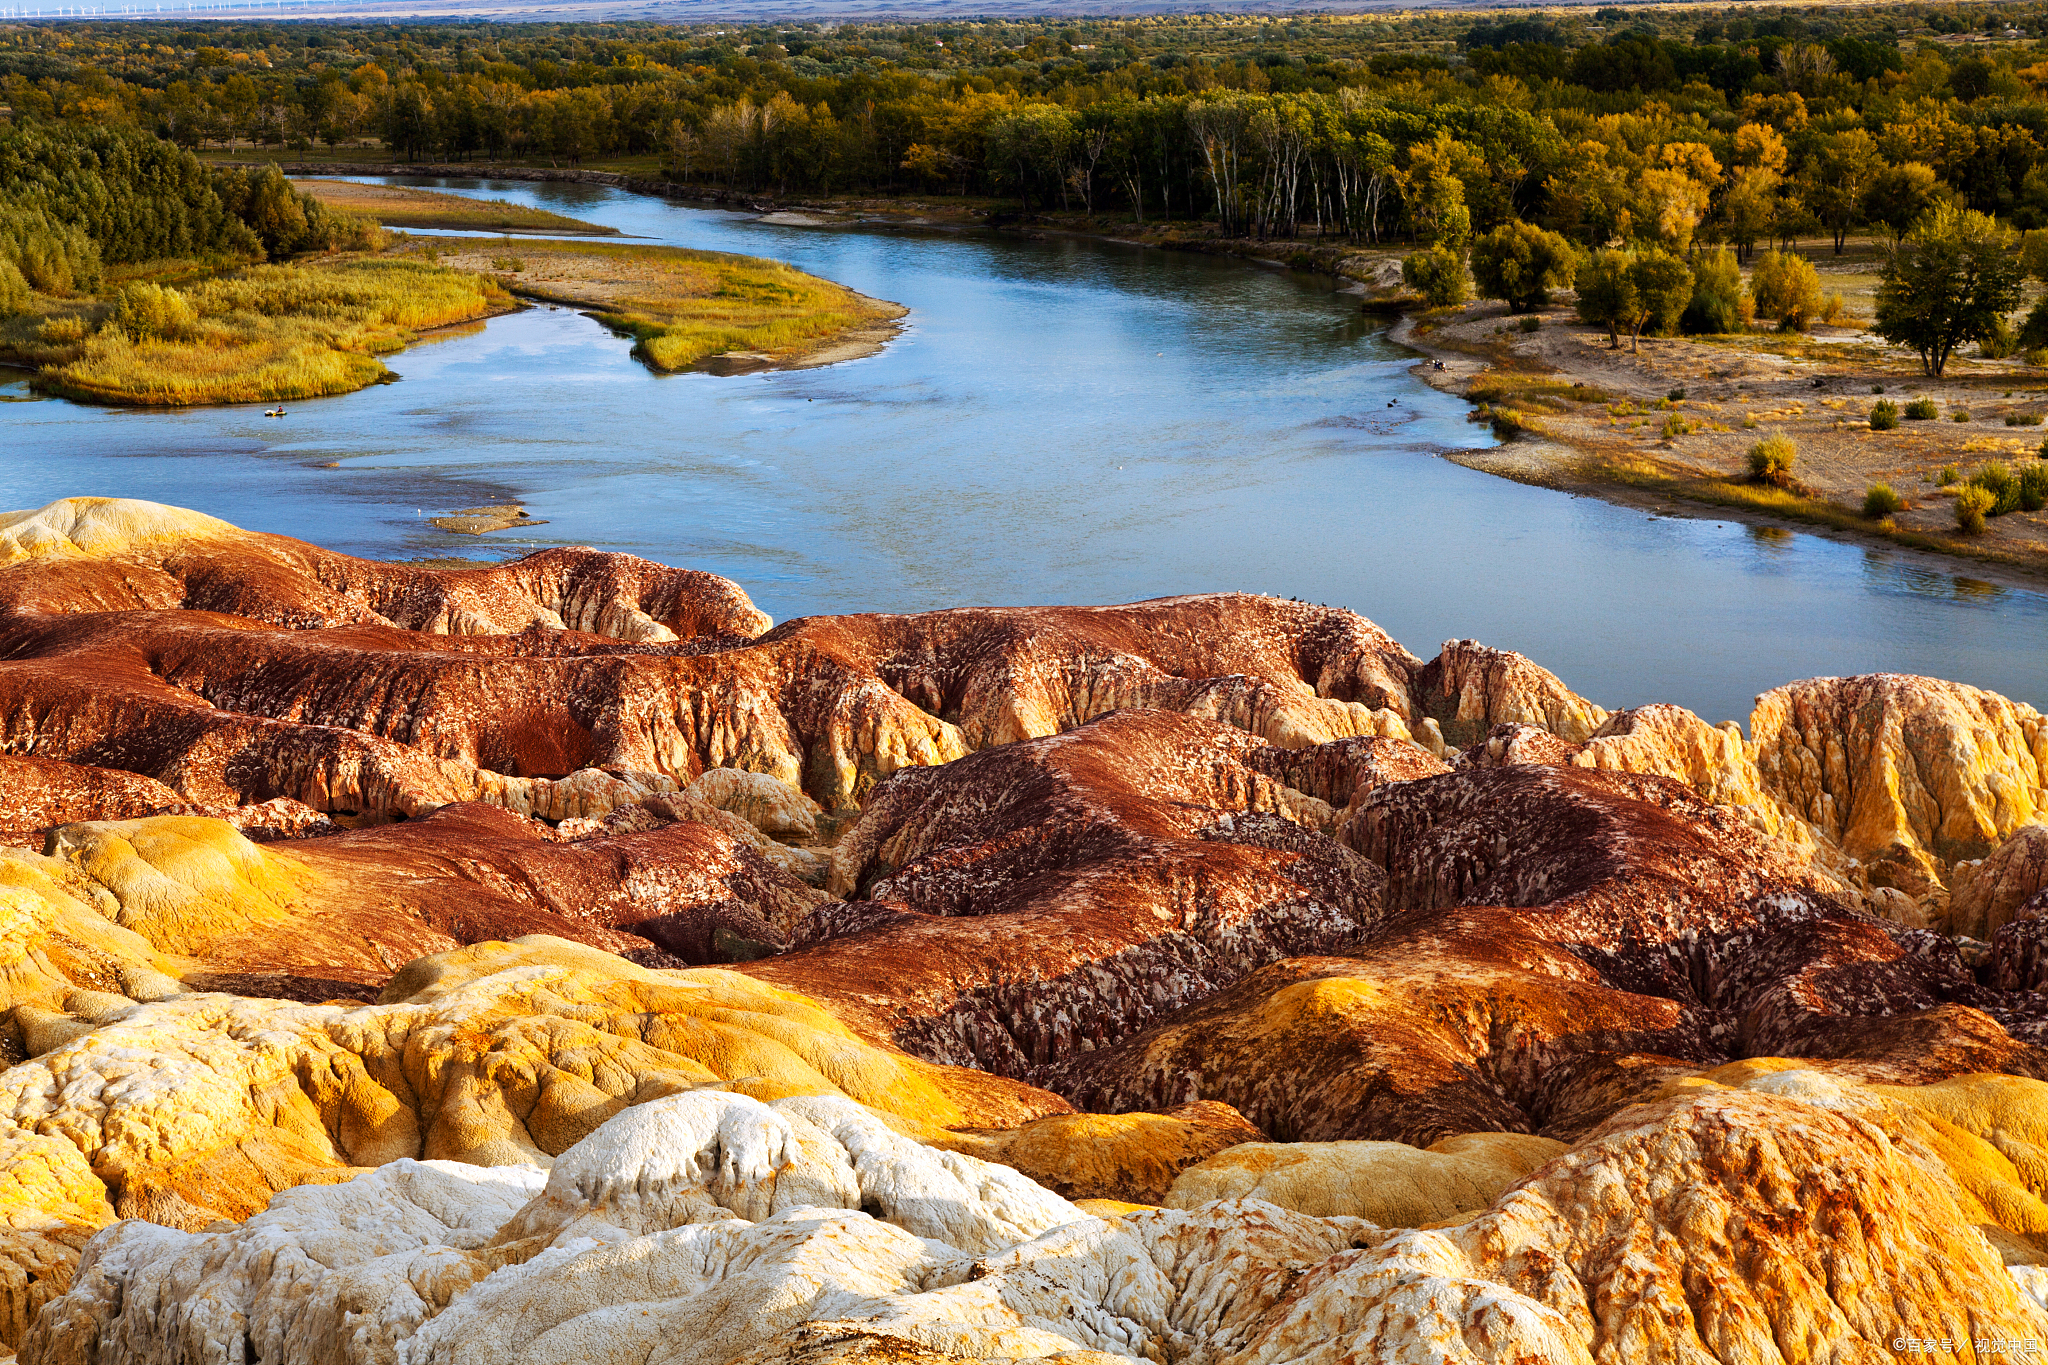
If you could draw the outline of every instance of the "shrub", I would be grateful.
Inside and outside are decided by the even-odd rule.
[[[28,283],[13,262],[0,257],[0,318],[10,317],[27,310],[30,294]]]
[[[1580,258],[1577,249],[1563,236],[1514,219],[1473,240],[1471,251],[1471,271],[1481,297],[1504,300],[1512,313],[1526,313],[1547,302],[1549,291],[1571,285]]]
[[[188,337],[197,326],[198,316],[190,301],[176,289],[144,282],[128,284],[120,293],[113,318],[131,338],[176,340]]]
[[[1985,528],[1985,514],[1993,507],[1994,500],[1991,494],[1972,484],[1959,489],[1955,499],[1954,513],[1958,527],[1963,533],[1973,535],[1982,533]]]
[[[1956,465],[1945,465],[1938,473],[1935,480],[1938,487],[1949,487],[1961,481],[1961,473]]]
[[[1870,486],[1866,491],[1863,506],[1863,516],[1874,520],[1883,519],[1904,509],[1904,500],[1888,483],[1878,482]]]
[[[1524,334],[1537,332],[1541,327],[1541,319],[1535,316],[1522,317],[1519,323],[1519,328]]]
[[[2043,510],[2044,506],[2048,506],[2048,464],[2035,463],[2020,474],[2020,488],[2019,503],[2021,510],[2031,512]]]
[[[1692,264],[1693,283],[1691,297],[1681,317],[1681,331],[1693,334],[1720,334],[1740,332],[1746,328],[1753,311],[1750,301],[1743,295],[1740,269],[1734,254],[1724,247],[1711,254],[1701,253]]]
[[[1694,429],[1693,424],[1681,414],[1674,412],[1666,419],[1662,429],[1663,437],[1668,440],[1691,433]]]
[[[2003,314],[1994,317],[1979,339],[1979,353],[1984,358],[1997,360],[2010,357],[2021,349],[2022,343]]]
[[[1791,482],[1791,471],[1797,457],[1797,448],[1792,439],[1781,433],[1775,433],[1751,447],[1748,453],[1748,462],[1751,474],[1755,480],[1785,487]]]
[[[2036,368],[2048,368],[2048,346],[2043,348],[2031,349],[2026,352],[2023,358],[2028,366]]]
[[[1880,431],[1894,429],[1899,425],[1900,417],[1897,405],[1888,400],[1881,399],[1870,409],[1868,420],[1871,429]]]
[[[1873,384],[1871,387],[1871,393],[1875,395],[1880,395],[1886,392],[1886,387],[1882,384]]]
[[[1952,411],[1949,415],[1949,421],[1960,423],[1966,423],[1971,420],[1971,416],[1967,408],[1959,408]]]
[[[2048,348],[2048,297],[2043,297],[2027,315],[2018,332],[2019,343],[2030,351],[2041,348]],[[2030,355],[2028,363],[2035,364]]]
[[[84,319],[73,315],[47,317],[37,328],[38,338],[47,343],[62,345],[80,342],[85,338],[88,329]]]
[[[1823,308],[1817,272],[1811,262],[1795,253],[1765,252],[1756,259],[1751,278],[1751,291],[1757,314],[1778,321],[1781,330],[1805,331]]]
[[[1687,396],[1687,390],[1683,387],[1678,387],[1669,391],[1666,396],[1668,401],[1673,402],[1680,402],[1685,400]]]
[[[1937,404],[1932,399],[1920,398],[1906,404],[1903,411],[1904,417],[1909,420],[1936,420],[1939,415]]]
[[[1829,325],[1837,325],[1846,315],[1846,306],[1843,296],[1838,292],[1827,295],[1823,301],[1818,314],[1819,320]]]
[[[56,221],[38,209],[0,206],[0,259],[10,261],[34,291],[63,296],[75,291],[90,292],[100,287],[101,259],[98,246],[77,226]],[[5,205],[4,193],[0,193],[0,205]]]
[[[1404,282],[1421,293],[1432,307],[1450,306],[1463,303],[1470,297],[1464,264],[1457,252],[1438,244],[1404,258],[1402,269]]]
[[[2020,501],[2020,481],[2003,462],[1993,461],[1983,466],[1970,478],[1970,484],[1984,491],[1993,499],[1987,513],[1992,516],[2000,516],[2019,509]]]
[[[2042,415],[2029,413],[2006,413],[2003,418],[2005,426],[2012,427],[2042,426],[2043,420]]]
[[[523,259],[517,256],[501,256],[490,258],[491,269],[499,271],[514,273],[522,272],[524,268]]]

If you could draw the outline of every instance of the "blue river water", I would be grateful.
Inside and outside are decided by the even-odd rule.
[[[1503,480],[1452,464],[1441,451],[1492,443],[1459,401],[1416,382],[1407,356],[1331,281],[1237,262],[1102,243],[883,227],[799,228],[582,185],[422,181],[459,192],[541,205],[663,242],[776,257],[912,309],[903,334],[876,356],[820,369],[732,377],[652,374],[629,356],[629,343],[570,309],[534,308],[390,357],[403,382],[296,405],[281,423],[251,407],[144,413],[53,400],[0,402],[0,508],[28,508],[74,493],[146,497],[375,558],[504,557],[545,545],[585,543],[731,576],[773,616],[990,604],[1115,602],[1190,591],[1249,589],[1355,608],[1427,658],[1445,638],[1469,636],[1527,653],[1604,706],[1673,700],[1716,720],[1745,717],[1756,692],[1799,677],[1896,669],[1966,680],[2048,709],[2048,596],[1977,581],[1905,555],[1723,520],[1663,516]],[[433,529],[427,515],[512,500],[547,524],[478,538]],[[0,398],[27,397],[24,374],[0,370]]]

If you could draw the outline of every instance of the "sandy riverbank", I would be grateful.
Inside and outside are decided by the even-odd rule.
[[[1740,337],[1642,339],[1637,350],[1611,348],[1606,331],[1581,324],[1565,303],[1538,310],[1538,329],[1529,333],[1496,302],[1403,317],[1390,336],[1429,357],[1415,366],[1417,378],[1475,402],[1475,420],[1491,420],[1506,440],[1494,450],[1452,452],[1449,458],[1489,473],[1675,514],[1732,515],[1756,523],[1797,527],[1972,563],[1972,573],[2039,586],[2048,575],[2048,512],[2014,512],[1993,519],[1981,537],[1956,532],[1952,488],[1941,485],[1945,467],[1967,475],[1993,460],[2017,469],[2039,458],[2048,417],[2048,376],[2020,361],[1953,360],[1939,382],[1920,375],[1917,359],[1851,327],[1818,329],[1810,336],[1755,333]],[[1747,452],[1760,438],[1781,431],[1798,443],[1797,489],[1775,489],[1748,481]],[[1925,398],[1940,416],[1874,432],[1867,415],[1881,397],[1899,405]],[[1887,523],[1861,516],[1866,489],[1886,482],[1909,503]]]

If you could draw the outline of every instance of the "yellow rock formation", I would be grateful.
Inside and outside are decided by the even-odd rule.
[[[1569,1149],[1563,1142],[1525,1134],[1475,1133],[1452,1136],[1424,1149],[1393,1142],[1356,1141],[1238,1144],[1182,1172],[1163,1201],[1165,1208],[1192,1209],[1213,1201],[1253,1198],[1317,1216],[1356,1216],[1384,1226],[1417,1227],[1483,1211],[1509,1186]]]
[[[1750,722],[1756,762],[1766,792],[1846,854],[1868,866],[1871,880],[1923,896],[1935,891],[1955,862],[1984,856],[2048,807],[2048,722],[2031,708],[1965,685],[1895,673],[1814,680],[1784,686],[1760,696]]]
[[[1986,940],[2014,918],[2022,905],[2048,886],[2048,824],[2024,825],[1985,859],[1958,863],[1950,881],[1951,898],[1947,932]]]
[[[0,513],[0,566],[40,559],[89,557],[110,558],[132,552],[147,544],[159,547],[176,541],[240,534],[233,525],[201,513],[142,500],[109,498],[66,498],[34,510]]]

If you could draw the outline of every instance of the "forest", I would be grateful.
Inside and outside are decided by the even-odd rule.
[[[1380,19],[1203,17],[1039,24],[1001,23],[734,28],[615,25],[30,24],[0,27],[0,97],[16,119],[138,129],[193,151],[346,149],[374,142],[397,158],[587,164],[628,157],[679,180],[767,194],[910,193],[1008,198],[1022,208],[1209,223],[1222,235],[1451,245],[1515,219],[1539,224],[1585,246],[1643,239],[1683,253],[1699,238],[1738,247],[1867,229],[1899,232],[1939,197],[2031,229],[2048,221],[2048,6],[1910,6],[1850,9],[1601,8],[1578,17],[1429,13]]]

